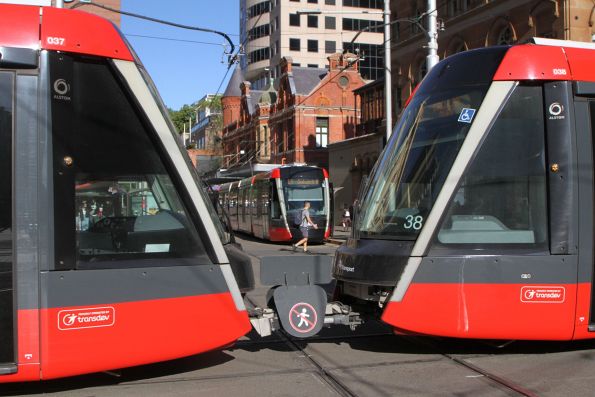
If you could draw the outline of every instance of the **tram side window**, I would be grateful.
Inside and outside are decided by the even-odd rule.
[[[517,246],[544,246],[548,239],[547,223],[546,180],[543,102],[541,87],[518,86],[497,119],[468,171],[463,177],[462,182],[452,201],[437,237],[439,244],[474,244],[480,246],[496,244],[511,244]]]
[[[64,269],[73,268],[80,269],[211,264],[183,199],[185,190],[175,183],[165,161],[154,132],[131,100],[109,64],[102,60],[53,53],[50,59],[51,81],[64,81],[63,85],[58,86],[62,94],[52,96],[52,135],[54,155],[54,180],[56,268]]]

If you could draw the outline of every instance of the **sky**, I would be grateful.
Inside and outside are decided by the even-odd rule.
[[[175,110],[186,104],[191,104],[209,93],[216,93],[227,71],[227,57],[224,53],[225,38],[212,33],[192,31],[163,25],[122,15],[121,29],[135,50],[154,81],[166,105]],[[239,40],[239,0],[121,0],[121,10],[131,12],[176,23],[221,31],[228,34],[237,48]],[[225,91],[227,82],[233,71],[234,65],[227,75],[218,93]]]

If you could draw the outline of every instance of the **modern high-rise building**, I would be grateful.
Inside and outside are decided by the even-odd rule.
[[[243,45],[245,55],[239,61],[245,79],[251,82],[253,89],[260,89],[264,87],[269,76],[276,78],[280,76],[280,62],[283,57],[292,57],[294,67],[324,68],[328,65],[327,56],[345,50],[361,55],[360,72],[365,79],[374,80],[383,75],[383,10],[384,0],[240,0],[240,41]],[[349,44],[359,31],[371,26],[369,30],[359,35],[353,44]]]

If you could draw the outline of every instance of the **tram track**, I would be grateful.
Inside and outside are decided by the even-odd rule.
[[[293,340],[283,330],[279,330],[277,333],[281,340],[293,350],[297,352],[301,352],[303,356],[313,368],[315,372],[324,383],[339,395],[345,397],[357,397],[358,395],[341,381],[341,380],[330,372],[318,361],[305,351],[306,350]],[[258,306],[250,297],[246,296],[245,300],[246,300],[254,307]]]
[[[432,349],[442,356],[448,359],[456,364],[472,371],[499,385],[504,387],[526,397],[538,397],[538,394],[504,377],[495,374],[480,367],[470,363],[464,359],[449,353],[444,353],[441,348],[434,343],[433,344],[429,338],[416,337],[414,336],[410,338],[418,343],[418,344],[423,345]]]

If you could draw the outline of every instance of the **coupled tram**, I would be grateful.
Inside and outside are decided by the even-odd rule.
[[[233,269],[228,259],[239,254],[221,241],[225,234],[208,197],[204,193],[149,76],[117,29],[109,21],[84,12],[48,7],[0,4],[0,297],[0,383],[48,379],[126,367],[191,355],[231,344],[252,329],[237,280],[250,282],[251,270]]]
[[[314,242],[321,242],[330,237],[330,193],[328,173],[324,168],[302,165],[287,165],[240,180],[221,185],[218,192],[219,203],[229,215],[232,230],[249,234],[262,239],[278,242],[298,240],[302,237],[295,219],[303,207],[305,200],[310,203],[310,217],[319,228],[309,230],[309,241]]]
[[[338,281],[339,299],[360,302],[380,310],[382,320],[401,332],[464,338],[565,340],[595,338],[594,226],[595,44],[535,38],[533,43],[468,51],[443,59],[422,81],[402,114],[392,136],[361,194],[351,238],[337,251],[332,274]]]

